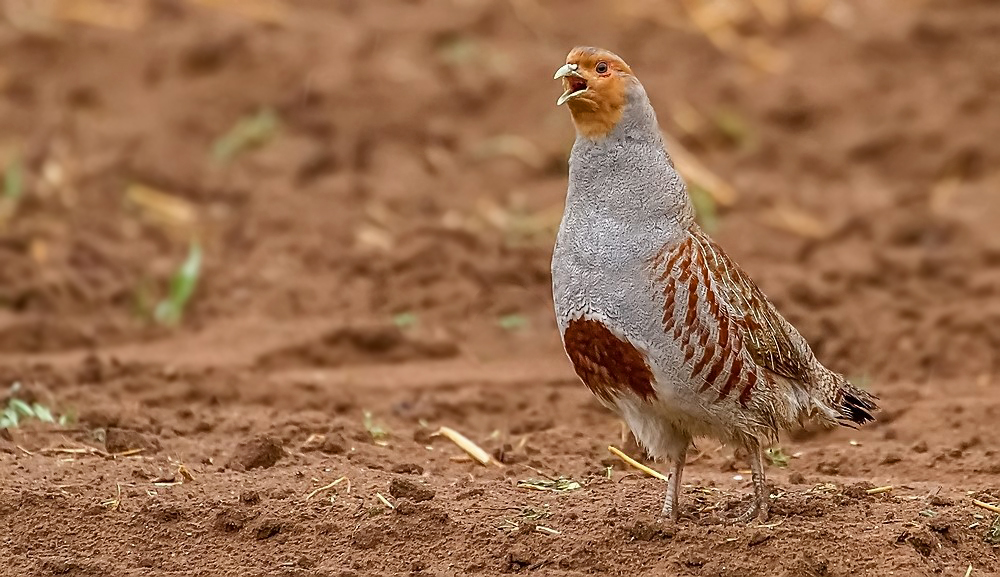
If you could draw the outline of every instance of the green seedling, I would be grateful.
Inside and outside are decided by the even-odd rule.
[[[4,174],[3,198],[7,201],[16,203],[22,198],[24,190],[23,181],[23,167],[19,159],[14,159],[7,167]]]
[[[388,445],[389,432],[380,424],[375,421],[373,414],[369,411],[364,411],[363,416],[363,424],[375,444],[383,446]]]
[[[51,409],[37,402],[30,404],[14,395],[20,390],[20,383],[15,383],[11,388],[11,396],[8,401],[7,405],[0,414],[0,429],[7,428],[15,428],[21,425],[25,420],[36,420],[47,423],[65,425],[72,419],[68,415],[63,415],[56,419]]]
[[[409,312],[405,312],[393,316],[392,320],[395,326],[402,329],[411,327],[416,325],[418,321],[418,317],[413,313]]]
[[[789,463],[789,456],[784,453],[781,447],[773,447],[765,450],[765,456],[771,463],[773,465],[777,467],[787,467]]]
[[[987,531],[984,540],[991,545],[1000,545],[1000,514],[994,520],[991,526]]]
[[[277,132],[279,121],[275,112],[267,107],[254,114],[241,119],[225,134],[215,141],[212,148],[212,156],[215,161],[222,163],[229,162],[240,154],[248,150],[262,145],[269,141]]]
[[[437,52],[440,59],[446,63],[453,66],[461,66],[471,63],[480,58],[481,54],[481,50],[476,41],[467,37],[456,35],[449,35],[446,37],[442,38],[437,47]]]
[[[3,175],[3,182],[2,195],[0,195],[0,224],[8,221],[14,214],[23,196],[24,191],[23,180],[23,168],[19,159],[15,158],[6,168]]]
[[[517,314],[503,315],[498,321],[499,326],[505,330],[518,330],[527,327],[527,319],[521,315]]]
[[[196,242],[192,242],[187,258],[171,279],[167,297],[158,304],[154,311],[154,317],[157,322],[167,325],[176,325],[181,321],[185,307],[190,299],[197,284],[201,268],[202,256],[200,245]]]
[[[736,110],[729,108],[723,108],[716,111],[712,118],[717,129],[724,137],[737,146],[750,148],[754,145],[753,133],[745,118]]]

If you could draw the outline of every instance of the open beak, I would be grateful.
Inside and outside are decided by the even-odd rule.
[[[570,99],[581,94],[587,90],[587,85],[585,77],[578,72],[578,64],[573,64],[567,63],[557,70],[553,78],[556,79],[564,79],[564,83],[567,87],[566,91],[557,99],[557,106],[561,105]]]

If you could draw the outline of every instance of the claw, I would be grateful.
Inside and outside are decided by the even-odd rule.
[[[750,504],[744,512],[731,519],[730,523],[736,525],[744,525],[756,520],[762,523],[767,521],[769,517],[769,504],[767,500],[759,501],[755,498]]]

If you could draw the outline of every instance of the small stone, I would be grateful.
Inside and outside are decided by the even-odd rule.
[[[282,528],[282,524],[276,520],[265,519],[258,527],[255,533],[256,540],[265,540],[279,534]]]
[[[890,465],[898,463],[903,460],[901,456],[896,453],[888,453],[882,460],[882,464]]]
[[[920,441],[912,446],[912,451],[916,453],[926,453],[929,449],[928,445],[926,441]]]
[[[535,554],[525,545],[521,543],[515,543],[511,548],[508,554],[508,562],[511,569],[515,570],[519,570],[532,565],[535,563]]]
[[[395,478],[390,482],[389,491],[390,495],[397,498],[405,498],[415,502],[420,502],[432,499],[436,494],[433,489],[406,478]]]
[[[237,446],[228,464],[229,468],[236,470],[248,470],[256,468],[270,468],[285,454],[280,441],[273,437],[265,434],[244,441]]]
[[[950,498],[939,495],[934,495],[929,498],[929,504],[933,506],[950,506],[954,505],[954,501]]]
[[[840,471],[839,467],[839,463],[828,461],[822,461],[817,467],[817,471],[822,474],[827,475],[839,475]]]
[[[433,444],[433,438],[430,430],[423,428],[419,428],[414,432],[413,439],[415,442],[421,445],[426,446]]]
[[[807,483],[803,474],[799,472],[794,472],[789,475],[788,479],[790,483],[799,485]]]
[[[240,495],[240,502],[247,505],[254,505],[260,502],[261,498],[258,492],[254,490],[244,490]]]
[[[748,546],[751,547],[758,545],[772,538],[773,536],[772,534],[761,530],[757,530],[751,537],[748,543]]]

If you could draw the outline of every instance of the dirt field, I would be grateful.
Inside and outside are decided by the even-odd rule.
[[[62,0],[54,21],[10,1],[0,28],[0,160],[8,179],[0,210],[0,386],[69,418],[63,426],[27,419],[0,433],[0,574],[7,575],[583,575],[963,576],[1000,575],[1000,520],[972,500],[1000,501],[1000,17],[993,0],[791,2],[790,14],[769,11],[781,2],[736,3],[738,47],[721,51],[694,24],[683,3],[369,0],[84,2]],[[551,308],[549,257],[565,190],[565,160],[574,134],[552,73],[575,44],[601,45],[622,54],[644,82],[667,132],[735,190],[735,203],[718,203],[713,234],[811,341],[820,359],[881,396],[880,422],[861,431],[801,432],[781,441],[787,462],[768,466],[775,500],[769,525],[729,526],[718,518],[749,499],[747,464],[730,450],[705,441],[691,457],[681,502],[687,516],[676,528],[657,522],[665,485],[626,466],[606,450],[621,443],[619,423],[576,380],[559,344]],[[201,240],[205,264],[181,325],[160,326],[148,314],[186,255],[192,234]],[[224,157],[218,139],[261,111],[259,144]],[[504,463],[483,467],[435,431],[442,425],[461,431]],[[518,486],[548,476],[577,482],[552,492]],[[18,167],[24,184],[19,201],[10,194]],[[150,188],[174,200],[148,201]]]

